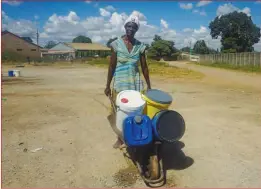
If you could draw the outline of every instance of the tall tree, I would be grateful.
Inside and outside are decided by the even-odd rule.
[[[51,41],[47,42],[47,43],[44,47],[44,48],[49,49],[50,49],[56,45],[57,43],[53,41]]]
[[[71,41],[74,43],[92,43],[92,40],[88,37],[80,35],[81,36],[78,36]]]
[[[186,52],[190,52],[190,47],[184,47],[180,49],[181,51]]]
[[[23,37],[21,38],[30,43],[33,43],[33,40],[29,37]]]
[[[146,48],[144,49],[149,50],[150,46],[149,44],[145,44]]]
[[[193,50],[194,53],[199,54],[208,54],[209,52],[209,50],[204,40],[198,40],[195,44]]]
[[[107,47],[111,48],[110,47],[110,45],[113,41],[117,40],[117,37],[113,38],[110,38],[107,43],[107,45],[106,43]]]
[[[156,41],[162,40],[162,38],[160,36],[156,35],[155,35],[153,40]]]
[[[221,45],[222,43],[221,51],[224,52],[251,52],[254,50],[253,47],[254,44],[259,42],[260,38],[260,28],[255,25],[252,20],[251,17],[246,15],[245,13],[241,12],[234,11],[234,12],[221,16],[216,17],[209,25],[209,27],[211,31],[211,36],[216,39],[221,36]]]
[[[151,45],[149,49],[149,56],[159,57],[161,58],[165,56],[170,56],[174,53],[178,51],[177,50],[174,46],[176,44],[172,41],[163,40],[160,36],[155,35],[154,40],[151,44]]]

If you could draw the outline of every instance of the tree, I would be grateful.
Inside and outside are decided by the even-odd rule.
[[[23,37],[21,38],[30,43],[33,43],[33,40],[29,37]]]
[[[189,54],[190,50],[190,47],[184,47],[180,50],[183,52],[188,52]]]
[[[150,46],[149,44],[145,44],[146,47],[145,50],[149,50]]]
[[[218,53],[218,49],[216,50],[212,48],[208,48],[209,53],[212,54],[217,54]]]
[[[44,47],[44,48],[49,49],[50,49],[56,45],[57,43],[53,41],[49,41]]]
[[[71,41],[74,43],[92,43],[92,41],[89,37],[83,36],[79,35],[81,36],[78,36]]]
[[[113,38],[110,38],[107,43],[107,45],[106,43],[107,47],[111,48],[110,47],[110,45],[113,41],[117,40],[117,37]]]
[[[253,47],[254,44],[259,42],[260,38],[260,28],[255,25],[252,20],[251,17],[246,15],[245,13],[241,12],[234,11],[234,12],[221,16],[215,18],[209,25],[211,31],[210,35],[211,33],[212,38],[216,39],[221,36],[221,45],[222,43],[221,51],[224,52],[251,52],[254,50]]]
[[[162,38],[160,36],[156,35],[155,35],[153,40],[156,41],[162,40]]]
[[[166,56],[170,57],[173,53],[177,52],[177,49],[173,46],[176,44],[172,41],[163,40],[160,36],[155,35],[154,40],[152,43],[150,48],[149,49],[149,56],[158,57],[162,58],[162,57]]]
[[[208,54],[209,52],[209,50],[204,40],[198,40],[195,44],[193,50],[194,53],[199,54]]]

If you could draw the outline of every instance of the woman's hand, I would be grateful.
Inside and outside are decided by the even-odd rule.
[[[141,53],[140,60],[141,66],[143,74],[147,84],[147,89],[151,89],[151,85],[150,81],[149,72],[146,60],[145,53],[143,53],[142,55]]]
[[[111,97],[111,91],[110,87],[106,87],[104,91],[105,95],[108,96],[110,95]]]
[[[106,96],[112,95],[111,94],[110,84],[113,77],[113,74],[115,71],[116,66],[117,62],[117,58],[116,54],[113,49],[114,48],[111,48],[111,52],[112,52],[111,56],[110,63],[108,70],[108,74],[107,79],[106,90],[105,88],[104,92]]]

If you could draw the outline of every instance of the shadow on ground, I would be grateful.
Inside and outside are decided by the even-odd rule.
[[[185,146],[185,144],[183,142],[179,141],[176,142],[171,144],[170,143],[166,143],[161,146],[160,154],[160,158],[162,159],[164,174],[165,175],[164,177],[165,179],[163,185],[165,185],[167,187],[176,187],[177,184],[175,178],[173,181],[173,178],[168,178],[167,174],[168,170],[183,170],[188,168],[194,164],[194,159],[190,157],[185,155],[185,154],[182,150]]]
[[[160,155],[163,161],[164,170],[183,170],[193,165],[194,161],[191,157],[186,156],[184,152],[182,150],[185,146],[185,144],[183,142],[179,141],[178,142],[171,144],[166,143],[162,145],[160,153]]]

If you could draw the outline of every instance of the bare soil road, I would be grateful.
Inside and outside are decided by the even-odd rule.
[[[215,68],[197,65],[195,64],[190,64],[187,62],[173,61],[168,62],[170,65],[182,68],[186,68],[203,73],[208,77],[204,78],[206,79],[206,81],[214,82],[216,84],[228,85],[226,84],[242,86],[249,88],[261,90],[261,74],[258,74],[254,72],[253,73],[249,72],[249,73],[230,70],[228,70],[220,68]]]
[[[109,101],[103,94],[106,78],[106,69],[90,67],[57,68],[59,67],[31,67],[19,68],[23,76],[19,79],[5,80],[3,84],[2,97],[2,187],[9,187],[105,187],[146,187],[131,164],[126,161],[121,152],[112,148],[115,138],[106,118],[108,114]],[[208,75],[202,80],[166,79],[152,76],[152,86],[168,92],[173,95],[174,101],[171,108],[176,110],[184,116],[187,128],[185,136],[182,138],[179,146],[166,146],[164,163],[167,169],[167,187],[261,187],[261,148],[260,144],[261,122],[260,92],[256,86],[247,87],[244,85],[220,82],[216,79],[210,80]],[[4,67],[3,72],[5,76],[8,68]],[[250,79],[247,75],[244,80]]]

